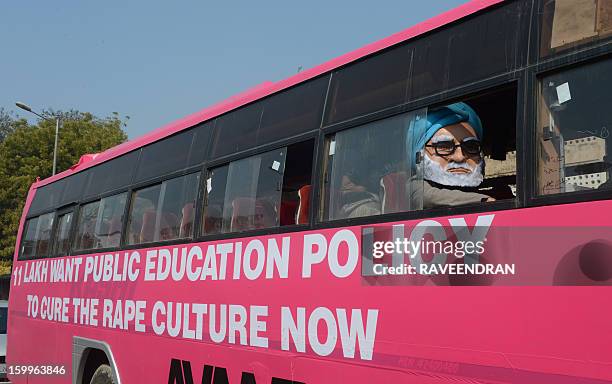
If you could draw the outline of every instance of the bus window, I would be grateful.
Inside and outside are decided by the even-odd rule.
[[[38,217],[34,217],[26,221],[25,226],[23,238],[21,244],[20,259],[26,259],[31,258],[35,256],[36,246],[36,234],[38,223]]]
[[[50,255],[50,247],[51,233],[53,225],[54,216],[54,212],[53,212],[39,216],[38,227],[36,237],[36,257],[42,257]]]
[[[60,256],[67,255],[69,250],[70,240],[69,236],[72,222],[73,212],[71,211],[65,213],[58,216],[58,222],[55,236],[54,237],[54,245],[53,256]]]
[[[325,220],[343,219],[422,209],[482,203],[516,197],[516,86],[512,84],[467,97],[462,101],[440,105],[378,121],[337,133],[328,140],[328,162],[322,214]]]
[[[309,208],[314,140],[308,140],[287,147],[287,154],[286,163],[283,176],[283,182],[280,209],[280,226],[299,224],[307,224],[309,221]]]
[[[329,75],[310,80],[287,90],[278,93],[223,115],[216,119],[210,153],[210,158],[217,158],[251,148],[256,146],[270,143],[303,133],[318,129],[320,125],[326,91],[329,80]]]
[[[223,212],[223,232],[235,232],[247,230],[274,227],[279,225],[279,205],[281,192],[282,176],[285,167],[286,149],[282,149],[273,151],[232,162],[229,166]]]
[[[338,70],[333,73],[329,95],[328,107],[326,113],[325,124],[331,124],[392,106],[401,104],[407,101],[408,81],[411,70],[413,50],[410,46],[403,45],[373,56],[344,68]]]
[[[55,212],[52,212],[33,218],[27,220],[23,239],[21,247],[20,258],[24,259],[31,258],[38,258],[48,256],[50,249],[49,249]]]
[[[612,87],[612,60],[608,59],[558,72],[542,77],[540,84],[541,88],[538,113],[538,193],[542,195],[580,191],[612,189],[611,171],[612,163],[608,148],[612,148],[612,140],[610,136],[612,113],[608,100],[610,87]]]
[[[414,112],[400,115],[336,133],[334,137],[329,138],[327,149],[328,169],[324,186],[326,191],[323,195],[324,219],[329,220],[351,218],[376,215],[393,212],[419,209],[418,204],[410,199],[412,189],[418,187],[420,179],[414,158],[406,149],[412,142],[410,127],[425,120],[426,110]]]
[[[126,200],[126,193],[111,196],[83,205],[79,212],[75,243],[75,250],[82,250],[118,247],[120,245],[121,231]]]
[[[136,173],[135,182],[139,182],[160,176],[179,170],[183,169],[187,166],[190,150],[194,136],[194,129],[189,130],[169,137],[147,146],[143,148]]]
[[[88,173],[88,181],[84,190],[84,198],[89,198],[109,192],[121,188],[125,187],[131,183],[133,171],[136,165],[140,151],[137,150],[103,163],[92,168]]]
[[[608,0],[552,0],[543,2],[543,9],[541,15],[541,40],[540,55],[543,57],[603,38],[609,38],[612,34],[612,3]]]
[[[129,216],[128,233],[128,244],[136,244],[177,239],[191,237],[193,233],[194,210],[199,178],[199,172],[185,176],[177,177],[149,187],[143,188],[134,192]]]
[[[51,208],[55,208],[59,203],[67,181],[63,179],[37,188],[36,193],[29,209],[29,215],[34,215]]]
[[[206,183],[207,195],[205,201],[203,223],[203,234],[209,234],[235,232],[289,225],[308,223],[309,199],[309,191],[311,180],[314,139],[232,162],[227,165],[210,170]]]

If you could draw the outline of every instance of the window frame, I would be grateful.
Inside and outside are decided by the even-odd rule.
[[[73,204],[68,205],[70,206],[61,207],[56,210],[54,222],[52,232],[52,242],[51,247],[52,251],[48,258],[64,257],[72,255],[73,242],[74,234],[76,228],[76,224],[77,205]],[[59,218],[64,215],[72,212],[73,218],[72,222],[68,231],[68,251],[66,255],[60,255],[55,253],[55,244],[57,239],[57,235],[59,230]]]
[[[52,210],[46,212],[40,213],[26,218],[21,235],[19,243],[19,249],[17,253],[17,261],[23,261],[43,259],[48,258],[52,258],[51,253],[42,256],[36,255],[32,257],[23,257],[22,251],[23,243],[25,239],[26,233],[26,225],[27,221],[36,218],[49,214],[53,214],[52,219],[52,223],[50,236],[49,241],[49,248],[52,252],[53,248],[54,236],[54,229],[56,225],[57,221],[57,214],[56,210]]]
[[[538,191],[537,166],[539,161],[537,148],[538,102],[541,95],[540,81],[545,76],[584,66],[589,64],[612,59],[612,40],[601,47],[597,47],[575,54],[561,55],[529,69],[529,80],[532,99],[528,106],[529,128],[531,143],[529,147],[528,160],[531,165],[528,171],[529,177],[529,186],[526,206],[533,207],[605,200],[610,200],[612,191],[608,190],[589,190],[540,195]]]
[[[240,152],[211,161],[205,162],[201,179],[200,194],[198,202],[198,211],[196,211],[197,231],[195,234],[194,241],[200,242],[245,237],[267,235],[309,230],[313,229],[313,214],[315,210],[314,203],[314,193],[315,183],[318,183],[317,177],[318,154],[320,130],[300,134],[284,140],[264,145]],[[202,222],[204,218],[204,205],[207,194],[205,190],[206,181],[212,169],[227,165],[232,162],[290,146],[308,140],[314,140],[313,153],[311,167],[311,183],[312,187],[309,199],[309,224],[295,224],[235,232],[208,234],[202,233],[203,229]]]
[[[193,166],[183,170],[174,172],[168,175],[155,178],[153,182],[149,180],[136,184],[132,185],[128,192],[124,214],[125,219],[122,225],[120,249],[136,249],[164,245],[169,245],[183,243],[190,243],[195,239],[198,216],[198,208],[200,204],[200,198],[202,186],[203,172],[202,166]],[[197,185],[194,204],[194,215],[193,232],[191,236],[187,237],[173,239],[131,244],[127,243],[127,239],[129,228],[129,216],[132,208],[134,194],[140,190],[158,185],[170,180],[192,174],[199,174],[199,179]]]

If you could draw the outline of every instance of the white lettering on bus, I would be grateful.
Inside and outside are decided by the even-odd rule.
[[[320,234],[310,234],[304,235],[302,274],[303,279],[312,277],[312,266],[323,262],[327,255],[330,271],[335,277],[344,278],[352,274],[358,264],[359,252],[359,243],[354,233],[346,229],[335,232],[329,243],[328,249],[326,238]],[[346,254],[346,264],[340,265],[340,257]],[[346,249],[345,253],[339,252]]]
[[[281,307],[281,350],[290,351],[290,341],[292,341],[297,352],[306,353],[305,342],[307,338],[313,351],[319,356],[327,356],[333,352],[338,342],[337,337],[339,331],[343,357],[354,358],[358,346],[361,360],[371,360],[373,355],[374,342],[376,334],[378,315],[378,309],[368,309],[364,326],[361,309],[352,309],[350,323],[347,317],[347,310],[343,308],[336,308],[336,317],[330,309],[323,307],[318,307],[308,316],[308,326],[306,330],[306,309],[301,307],[297,307],[297,323],[289,307]],[[322,320],[326,324],[326,335],[319,335],[319,324]]]

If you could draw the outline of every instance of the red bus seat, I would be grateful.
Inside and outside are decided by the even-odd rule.
[[[303,185],[298,191],[299,200],[300,200],[296,216],[296,224],[308,224],[309,220],[309,205],[310,199],[311,185]]]
[[[382,213],[398,212],[405,211],[407,207],[406,185],[407,179],[405,173],[399,172],[397,173],[393,173],[383,176],[380,181],[380,185],[382,190]]]

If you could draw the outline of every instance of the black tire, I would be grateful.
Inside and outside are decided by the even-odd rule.
[[[112,370],[110,366],[106,364],[102,364],[97,368],[92,377],[89,384],[116,384],[113,378]]]

